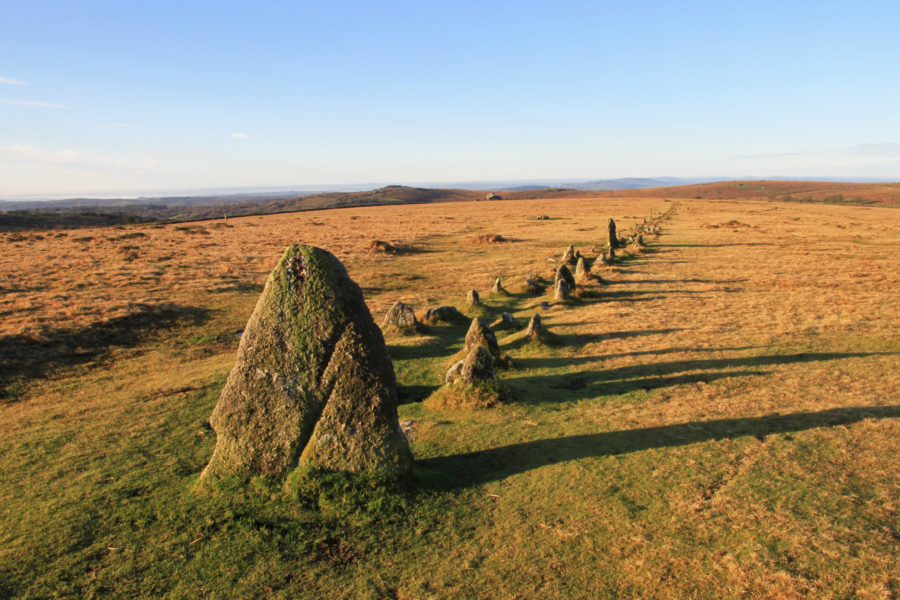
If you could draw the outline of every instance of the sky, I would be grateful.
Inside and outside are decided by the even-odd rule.
[[[900,179],[900,4],[895,1],[554,1],[417,1],[169,2],[0,0],[0,198],[47,195],[134,194],[201,189],[303,187],[329,184],[455,182],[480,180],[591,179],[626,177],[808,177]]]

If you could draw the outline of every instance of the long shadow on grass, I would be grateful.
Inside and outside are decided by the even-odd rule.
[[[866,419],[900,418],[900,405],[852,407],[751,418],[723,419],[600,433],[537,440],[462,454],[416,461],[419,468],[443,475],[441,488],[462,488],[498,480],[550,464],[582,459],[631,453],[654,448],[674,447],[714,440],[731,439],[751,435],[761,439],[770,434],[791,433],[815,428],[848,425]]]
[[[741,367],[758,367],[867,357],[874,356],[893,355],[888,352],[858,352],[856,353],[802,353],[778,355],[770,355],[717,359],[703,359],[663,362],[629,366],[599,371],[595,374],[599,380],[615,380],[651,376],[661,376],[688,371],[731,369]],[[604,357],[582,357],[521,358],[516,360],[524,369],[538,369],[557,368],[598,361]]]
[[[126,315],[82,328],[52,330],[40,336],[15,335],[0,337],[0,400],[16,396],[11,384],[44,376],[55,368],[86,363],[101,358],[111,347],[134,347],[143,340],[162,330],[187,325],[197,325],[209,319],[210,310],[191,306],[165,304],[161,305],[143,305]]]

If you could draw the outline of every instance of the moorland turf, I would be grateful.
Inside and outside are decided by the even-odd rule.
[[[611,217],[622,232],[674,205],[664,198],[562,198],[366,208],[240,218],[184,225],[147,225],[0,236],[0,597],[545,598],[896,597],[900,592],[900,392],[900,270],[900,216],[895,209],[777,202],[683,199],[642,251],[619,250],[617,265],[591,268],[606,281],[579,282],[588,293],[563,305],[552,302],[555,262],[570,243],[591,259],[602,251]],[[407,421],[416,462],[411,483],[311,472],[283,480],[260,478],[199,492],[196,483],[216,444],[208,420],[234,362],[239,337],[271,269],[289,243],[313,244],[335,253],[361,288],[377,323],[398,299],[417,309],[454,305],[467,317],[386,338],[400,384],[400,421]],[[482,411],[429,409],[474,317],[490,322],[509,311],[522,326],[538,311],[549,337],[535,344],[521,330],[497,331],[501,350],[515,366],[498,371],[505,401]],[[548,288],[538,295],[519,292],[534,272]],[[373,238],[405,249],[394,254],[371,250]],[[466,291],[479,289],[482,306],[466,306]],[[501,243],[473,243],[483,234],[503,236]],[[498,276],[509,294],[488,292]]]

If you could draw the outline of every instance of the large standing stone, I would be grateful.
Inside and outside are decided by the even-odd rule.
[[[284,475],[300,465],[350,472],[403,474],[410,470],[412,459],[408,444],[398,427],[396,379],[382,333],[374,322],[357,284],[351,280],[343,265],[331,254],[314,246],[290,245],[269,277],[242,336],[236,361],[210,419],[217,436],[217,445],[202,477],[225,475]]]
[[[565,301],[569,299],[569,287],[564,279],[559,279],[557,283],[555,291],[555,301]]]
[[[611,249],[618,247],[618,240],[616,230],[616,225],[614,220],[611,217],[608,222],[608,244]]]

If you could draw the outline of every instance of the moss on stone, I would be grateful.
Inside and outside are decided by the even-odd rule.
[[[364,302],[360,288],[350,278],[341,262],[328,252],[311,246],[289,246],[270,276],[242,337],[236,362],[210,420],[217,434],[217,447],[203,475],[283,475],[305,462],[321,468],[353,472],[408,472],[412,463],[407,443],[397,427],[396,379],[383,337]],[[331,452],[305,452],[311,442],[321,446],[330,434],[339,442]],[[324,417],[326,424],[317,426]]]

